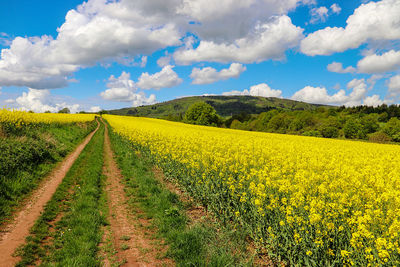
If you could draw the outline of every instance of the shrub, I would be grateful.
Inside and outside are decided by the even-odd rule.
[[[369,141],[379,143],[389,143],[391,140],[390,136],[389,136],[383,132],[376,132],[369,135]]]

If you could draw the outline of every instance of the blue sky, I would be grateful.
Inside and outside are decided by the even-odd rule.
[[[56,2],[48,0],[37,1],[19,0],[8,1],[0,0],[0,106],[43,112],[47,110],[55,112],[64,107],[69,107],[72,111],[108,109],[150,104],[184,96],[210,94],[274,96],[315,103],[352,106],[359,105],[399,104],[400,90],[400,0],[369,1],[287,0],[278,1],[266,0],[232,0],[216,1],[211,4],[205,0],[121,0],[117,1],[97,0],[82,1],[74,0]]]

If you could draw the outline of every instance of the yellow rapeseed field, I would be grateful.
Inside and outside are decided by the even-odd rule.
[[[149,155],[168,175],[176,178],[195,197],[209,207],[223,220],[233,221],[238,227],[244,227],[249,230],[256,245],[274,255],[282,257],[293,264],[326,266],[341,265],[375,266],[379,265],[400,266],[400,182],[400,146],[296,136],[242,131],[190,125],[154,119],[105,115],[107,120],[116,132],[130,139],[134,147]]]
[[[0,109],[0,123],[8,123],[16,126],[17,127],[25,125],[43,123],[47,124],[52,123],[66,123],[85,122],[94,120],[95,114],[69,114],[37,113],[31,113],[23,111],[4,109]]]

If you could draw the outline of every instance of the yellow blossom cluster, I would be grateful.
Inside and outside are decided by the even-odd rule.
[[[168,176],[176,178],[197,199],[205,204],[223,220],[228,220],[248,229],[258,246],[263,246],[275,255],[279,255],[294,265],[317,265],[400,266],[400,146],[318,138],[243,131],[191,125],[154,119],[105,115],[106,119],[117,133],[131,140],[134,147],[152,158]]]
[[[6,123],[14,125],[17,127],[25,125],[43,123],[47,124],[54,123],[69,123],[84,122],[93,121],[95,117],[95,114],[62,114],[56,113],[58,114],[50,113],[31,113],[24,111],[13,110],[5,109],[0,109],[0,123]]]

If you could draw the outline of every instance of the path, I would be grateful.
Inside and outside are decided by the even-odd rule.
[[[39,187],[32,195],[26,203],[15,216],[15,218],[4,228],[4,232],[0,234],[0,267],[14,266],[21,258],[12,256],[16,249],[25,242],[25,239],[28,235],[31,228],[43,210],[45,205],[51,198],[67,173],[84,148],[89,142],[94,134],[99,128],[100,124],[97,120],[98,125],[96,129],[86,137],[84,141],[69,155],[60,163],[56,169],[52,171],[50,175],[45,179]]]
[[[124,191],[124,186],[121,182],[123,178],[119,169],[113,157],[113,153],[110,142],[107,125],[106,124],[105,133],[104,160],[105,162],[104,173],[107,177],[106,188],[109,211],[109,216],[108,218],[110,225],[109,229],[110,233],[105,232],[105,236],[110,235],[112,240],[113,246],[116,251],[116,257],[119,262],[125,262],[127,266],[169,266],[173,265],[172,261],[168,259],[160,259],[159,256],[160,251],[154,243],[162,241],[152,239],[145,235],[145,229],[139,225],[147,226],[151,223],[147,220],[133,215],[127,204],[127,198]],[[104,262],[105,267],[111,265],[107,257]]]

